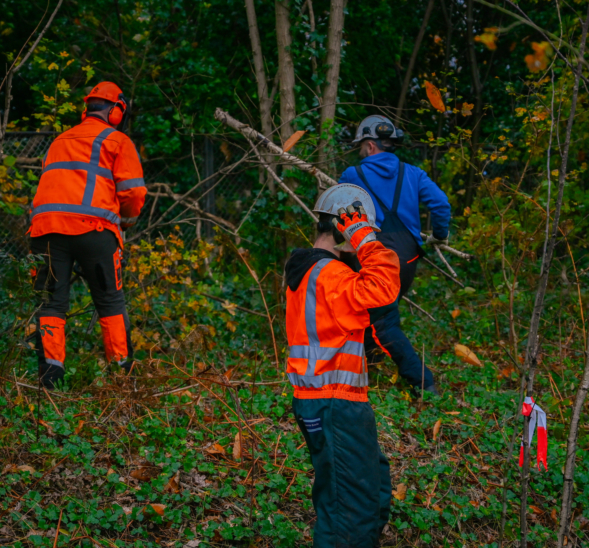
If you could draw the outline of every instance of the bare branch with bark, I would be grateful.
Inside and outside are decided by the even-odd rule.
[[[283,143],[292,135],[293,131],[292,122],[296,116],[296,104],[294,88],[295,86],[295,76],[294,65],[291,51],[292,43],[290,28],[290,17],[289,0],[275,0],[276,27],[279,69],[280,95],[280,118],[281,120],[280,131],[281,138]]]
[[[262,132],[267,138],[271,138],[272,130],[271,107],[272,102],[269,96],[266,73],[264,65],[264,61],[255,8],[254,0],[245,0],[245,4],[252,50],[259,103]],[[270,191],[274,193],[275,189],[274,182],[270,179],[269,184]]]
[[[558,233],[568,166],[569,154],[579,92],[579,87],[583,66],[583,61],[589,24],[589,8],[583,24],[571,101],[569,116],[562,150],[561,163],[559,171],[559,184],[550,239],[543,255],[540,277],[531,320],[526,351],[525,368],[526,375],[522,376],[522,384],[526,383],[526,396],[532,397],[539,350],[539,330],[548,280]],[[523,433],[524,459],[521,477],[522,488],[520,514],[521,542],[521,548],[527,548],[527,504],[529,481],[530,459],[530,449],[529,430],[530,416],[525,416],[524,420]],[[569,472],[574,471],[574,457]],[[565,495],[570,499],[570,493],[565,488]],[[569,526],[561,524],[561,530]],[[563,495],[563,506],[566,501]],[[567,451],[567,465],[569,456]]]
[[[335,118],[339,77],[341,57],[341,48],[345,14],[344,16],[344,11],[346,4],[346,0],[331,0],[327,44],[327,53],[324,66],[326,68],[320,120],[321,122],[321,135],[327,134],[327,136],[321,140],[319,151],[319,165],[324,167],[329,153],[328,145],[329,141],[329,130],[333,124]]]

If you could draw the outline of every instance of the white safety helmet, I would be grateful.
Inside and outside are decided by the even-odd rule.
[[[403,138],[404,132],[398,128],[394,126],[391,120],[384,116],[380,115],[371,115],[366,118],[359,124],[355,138],[352,142],[352,144],[357,144],[366,139],[372,139],[378,141],[381,139],[390,139],[394,140]]]
[[[373,201],[369,193],[362,188],[356,185],[346,183],[342,183],[331,187],[320,195],[314,207],[313,211],[319,213],[325,213],[337,216],[339,208],[344,208],[357,202],[361,202],[367,214],[369,224],[375,231],[380,232],[380,228],[376,224],[376,213]]]

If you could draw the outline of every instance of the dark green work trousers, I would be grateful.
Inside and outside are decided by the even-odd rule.
[[[373,548],[377,546],[380,535],[389,518],[392,486],[388,461],[379,448],[374,413],[369,403],[349,401],[340,399],[293,399],[294,415],[307,443],[315,473],[315,479],[312,492],[313,502],[317,517],[314,533],[314,548]]]

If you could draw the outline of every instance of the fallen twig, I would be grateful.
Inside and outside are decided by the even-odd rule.
[[[449,279],[453,281],[457,284],[462,288],[464,288],[464,284],[461,282],[456,278],[452,276],[439,267],[434,263],[425,257],[422,257],[422,260],[431,266]]]
[[[412,306],[413,306],[421,312],[427,316],[433,321],[436,322],[436,319],[430,314],[422,308],[420,307],[404,295],[401,299],[406,301]]]

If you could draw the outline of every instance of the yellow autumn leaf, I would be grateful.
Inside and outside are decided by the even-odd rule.
[[[536,73],[546,69],[549,62],[549,57],[553,54],[552,46],[547,42],[532,42],[532,48],[535,53],[525,56],[525,61],[530,72]]]
[[[483,44],[490,50],[492,51],[497,49],[497,44],[496,44],[498,36],[497,35],[498,29],[495,27],[491,28],[485,28],[483,34],[475,36],[474,40]]]
[[[455,344],[455,352],[456,356],[460,358],[464,362],[469,364],[478,366],[482,366],[482,364],[474,352],[472,352],[469,348],[465,346],[460,344]]]
[[[443,100],[441,93],[437,87],[428,81],[425,81],[426,93],[429,100],[433,107],[441,112],[445,112],[446,109]]]
[[[407,491],[407,486],[404,484],[398,484],[396,490],[393,490],[392,493],[395,499],[402,501],[405,500]]]
[[[472,109],[474,108],[474,104],[470,104],[465,102],[462,105],[461,110],[461,114],[464,116],[468,116],[472,115]]]
[[[48,70],[58,70],[59,68],[59,67],[56,63],[52,63],[48,66]]]

